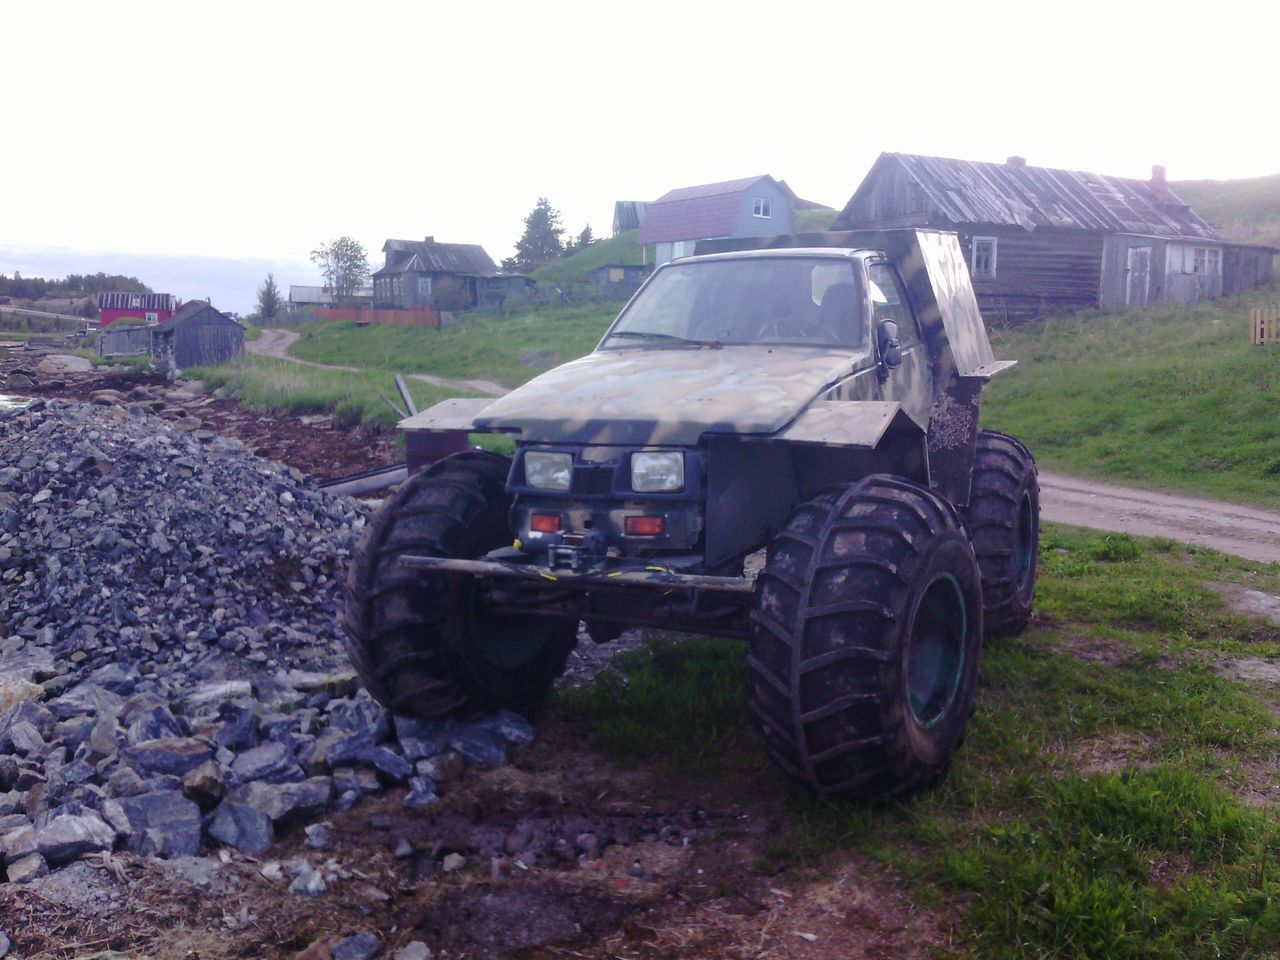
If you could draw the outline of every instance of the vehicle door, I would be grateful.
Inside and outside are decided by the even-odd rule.
[[[868,296],[871,313],[871,338],[878,365],[876,399],[898,401],[915,422],[927,430],[932,399],[932,381],[928,352],[922,338],[917,318],[912,309],[899,273],[894,265],[886,260],[873,259],[866,262]],[[881,353],[884,346],[879,332],[885,319],[896,323],[902,362],[896,367],[887,366]]]

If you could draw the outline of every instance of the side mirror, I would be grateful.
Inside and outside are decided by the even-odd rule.
[[[902,362],[902,357],[897,324],[893,319],[883,319],[878,323],[876,328],[878,353],[882,374],[887,375],[887,371],[899,367]]]

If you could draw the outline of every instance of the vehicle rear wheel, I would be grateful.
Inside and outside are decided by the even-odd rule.
[[[353,553],[344,587],[346,646],[354,667],[371,694],[391,711],[425,717],[472,714],[501,707],[528,712],[543,702],[576,640],[577,624],[569,620],[498,613],[489,608],[482,584],[473,577],[452,573],[414,571],[398,565],[404,555],[474,558],[511,541],[505,485],[509,459],[483,451],[467,451],[447,458],[412,476],[382,503]]]
[[[1028,449],[1015,438],[993,431],[980,430],[977,440],[969,505],[963,512],[982,574],[985,630],[988,636],[1020,634],[1030,620],[1035,591],[1039,543],[1039,491],[1036,464]]]
[[[871,798],[907,793],[925,786],[943,772],[961,741],[973,707],[982,639],[982,599],[979,569],[954,507],[930,491],[891,476],[871,476],[856,484],[830,490],[801,505],[769,547],[766,564],[758,580],[749,655],[749,699],[753,720],[772,759],[784,772],[821,793]]]

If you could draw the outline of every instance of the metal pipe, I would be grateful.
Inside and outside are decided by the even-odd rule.
[[[329,494],[353,496],[383,490],[403,482],[409,475],[405,464],[394,466],[374,471],[370,471],[318,485]]]
[[[403,556],[398,560],[401,565],[415,569],[438,570],[482,576],[505,577],[539,582],[547,586],[604,586],[627,585],[661,588],[695,589],[734,593],[751,594],[754,590],[754,581],[741,578],[676,573],[657,566],[641,570],[619,570],[606,573],[577,574],[564,571],[553,571],[543,568],[493,561],[413,556]]]

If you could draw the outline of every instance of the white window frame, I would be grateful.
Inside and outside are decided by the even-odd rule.
[[[973,279],[995,279],[997,275],[998,238],[991,236],[980,236],[974,235],[971,240],[971,273]],[[979,270],[978,248],[980,244],[989,244],[990,250],[990,263],[988,270]]]
[[[1216,247],[1194,247],[1193,252],[1193,273],[1198,275],[1217,276],[1221,275],[1221,249]]]
[[[771,198],[763,197],[755,197],[753,200],[753,217],[765,219],[771,219],[772,215],[771,210]]]
[[[154,323],[158,322],[158,312],[146,312],[146,318],[147,322]]]

